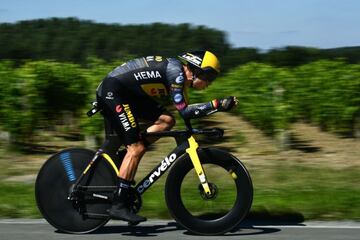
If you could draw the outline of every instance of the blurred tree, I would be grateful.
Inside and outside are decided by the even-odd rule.
[[[115,60],[123,55],[133,55],[137,56],[150,55],[159,55],[172,56],[189,49],[209,49],[221,55],[225,52],[228,47],[224,32],[202,26],[196,27],[188,24],[172,25],[160,23],[156,23],[147,25],[128,25],[124,26],[117,24],[106,24],[94,23],[90,21],[83,21],[73,18],[67,18],[63,19],[55,18],[49,19],[42,19],[27,21],[23,21],[13,24],[0,24],[0,46],[7,46],[0,49],[0,59],[13,59],[17,60],[26,59],[54,59],[62,61],[69,61],[79,63],[85,63],[88,56],[95,56],[110,61]]]
[[[277,66],[287,66],[292,67],[301,65],[317,60],[321,58],[321,53],[319,49],[305,47],[289,46],[288,47],[277,49],[270,50],[267,54],[264,54],[263,60],[267,63]]]

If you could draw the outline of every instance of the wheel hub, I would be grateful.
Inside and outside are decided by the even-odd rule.
[[[218,193],[218,189],[216,185],[213,183],[208,182],[210,183],[208,183],[211,193],[210,195],[206,194],[206,192],[205,192],[203,187],[200,183],[198,187],[200,195],[204,200],[213,200],[217,197]]]

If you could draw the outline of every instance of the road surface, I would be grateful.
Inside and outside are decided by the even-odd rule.
[[[112,221],[102,228],[94,233],[81,235],[66,234],[58,231],[42,219],[31,220],[25,219],[4,219],[0,221],[0,240],[34,240],[45,239],[49,240],[66,239],[76,240],[81,239],[91,240],[92,239],[104,239],[108,240],[117,239],[164,239],[168,240],[181,239],[256,239],[277,240],[288,239],[295,240],[299,239],[334,240],[360,240],[360,222],[309,222],[293,224],[277,224],[253,223],[247,222],[233,231],[222,236],[199,236],[193,235],[179,226],[174,221],[158,220],[151,220],[134,227],[128,227],[125,223],[118,221]]]

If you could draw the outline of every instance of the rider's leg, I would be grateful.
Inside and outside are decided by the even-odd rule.
[[[146,221],[146,218],[138,215],[131,211],[129,208],[130,207],[128,202],[130,186],[130,182],[120,178],[119,181],[119,186],[114,197],[113,203],[111,208],[109,212],[110,216],[114,219],[118,219],[133,223],[140,223],[138,222]]]
[[[127,205],[128,194],[130,187],[130,183],[133,179],[139,162],[145,151],[144,145],[140,137],[137,117],[143,118],[155,122],[149,131],[159,131],[168,129],[175,122],[166,116],[162,117],[163,109],[157,103],[150,98],[137,98],[130,97],[128,91],[124,88],[119,87],[117,79],[108,78],[103,81],[101,89],[101,94],[97,94],[104,108],[103,109],[104,117],[109,117],[113,123],[116,133],[121,136],[124,143],[127,148],[127,152],[124,158],[118,174],[119,180],[119,184],[110,213],[111,217],[132,222],[138,222],[146,220],[146,219],[135,214],[131,211]]]
[[[120,168],[118,177],[122,179],[130,182],[134,180],[134,177],[136,173],[138,165],[146,150],[144,145],[142,141],[138,141],[138,142],[131,144],[127,146],[127,152],[123,160]],[[158,120],[151,126],[146,130],[149,132],[157,132],[162,131],[169,130],[175,125],[175,121],[172,116],[163,114],[164,115],[159,116]],[[159,138],[147,139],[147,141],[151,143],[157,140]]]
[[[118,88],[117,84],[117,80],[107,78],[103,81],[101,93],[98,96],[99,101],[103,107],[103,116],[111,122],[110,129],[115,131],[118,137],[120,137],[127,148],[127,153],[120,168],[118,187],[115,194],[112,206],[109,213],[112,218],[124,220],[130,222],[138,222],[145,221],[146,218],[137,215],[131,211],[128,202],[130,188],[131,190],[130,181],[132,180],[137,168],[137,166],[145,150],[140,138],[138,123],[134,111],[133,103],[126,97],[127,93],[122,89]],[[113,147],[118,144],[112,144],[114,139],[109,137],[103,146],[111,146],[104,149],[105,150],[115,151]],[[114,131],[106,131],[106,133],[110,133]]]
[[[147,132],[156,132],[170,130],[175,124],[175,120],[173,116],[167,114],[163,114],[159,116],[158,120],[156,120],[154,124],[151,126],[147,128]]]
[[[130,222],[138,222],[147,221],[144,217],[137,215],[130,210],[126,202],[127,202],[130,186],[136,172],[137,168],[141,158],[145,152],[145,148],[142,142],[140,141],[133,144],[127,145],[127,153],[124,158],[119,171],[119,181],[118,188],[116,192],[113,204],[110,210],[110,216],[116,219],[124,220]]]
[[[142,141],[137,142],[127,146],[127,153],[124,158],[121,166],[119,172],[119,186],[115,200],[113,205],[110,211],[110,215],[114,218],[116,218],[132,222],[139,222],[147,220],[140,216],[134,214],[129,211],[124,204],[128,191],[130,187],[130,183],[134,178],[139,163],[141,159],[145,152],[145,147]],[[158,120],[151,126],[146,130],[149,132],[155,132],[169,130],[175,125],[175,121],[172,116],[163,114],[159,116]],[[154,138],[150,140],[148,139],[146,140],[154,142],[158,139]]]
[[[137,170],[138,165],[141,159],[145,152],[145,147],[141,140],[137,142],[127,146],[127,152],[124,158],[120,168],[118,177],[122,179],[126,180],[130,182],[134,180],[133,179]]]
[[[157,132],[170,130],[175,124],[176,123],[174,117],[169,114],[165,114],[160,115],[153,125],[147,128],[147,132]],[[153,143],[159,139],[159,137],[157,137],[151,136],[153,137],[148,137],[146,138],[146,142],[148,145]]]
[[[110,210],[110,216],[115,219],[125,220],[126,221],[135,223],[145,221],[147,219],[134,213],[129,209],[127,202],[129,191],[131,187],[131,182],[133,179],[137,169],[139,163],[142,157],[145,152],[145,148],[143,142],[139,140],[137,142],[130,144],[126,145],[127,152],[122,162],[119,172],[118,177],[119,181],[118,188],[116,192],[113,204]]]

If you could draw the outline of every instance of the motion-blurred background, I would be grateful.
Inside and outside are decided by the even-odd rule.
[[[196,122],[199,126],[215,126],[225,128],[227,137],[219,146],[227,149],[244,161],[252,176],[255,190],[253,207],[250,216],[259,219],[271,219],[299,221],[311,219],[345,219],[360,220],[360,33],[360,2],[353,0],[314,0],[290,1],[270,0],[179,1],[169,0],[107,1],[65,0],[61,1],[29,0],[1,0],[0,5],[0,217],[40,217],[34,199],[33,183],[40,166],[50,155],[63,148],[77,146],[96,148],[104,138],[101,115],[88,119],[85,114],[95,96],[95,89],[104,76],[115,67],[132,58],[150,55],[173,57],[184,51],[206,49],[216,53],[222,64],[222,74],[206,91],[189,93],[192,104],[230,95],[237,96],[240,102],[238,108],[232,114],[220,113]],[[164,186],[160,183],[144,195],[144,214],[149,217],[164,218],[169,217],[163,199],[158,197]],[[136,179],[152,168],[174,145],[164,141],[144,156]],[[183,125],[178,117],[179,129]]]

